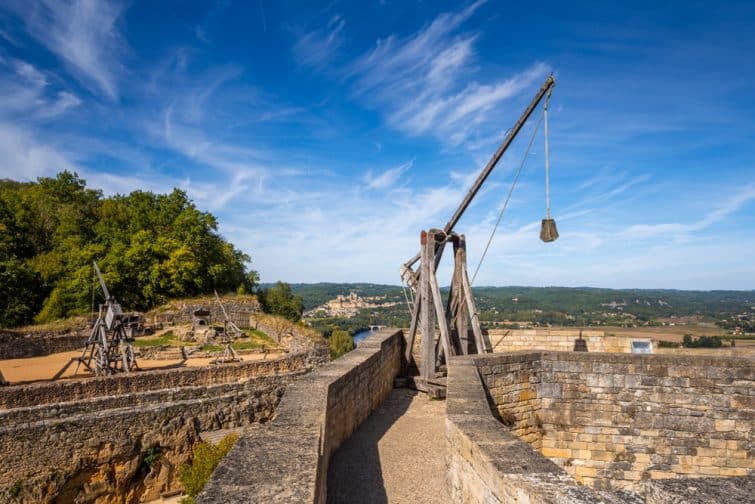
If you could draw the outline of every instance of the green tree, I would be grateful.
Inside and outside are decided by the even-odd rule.
[[[0,325],[14,325],[29,322],[32,317],[41,322],[89,311],[93,290],[97,301],[101,301],[100,289],[92,274],[92,261],[97,260],[110,290],[126,309],[146,310],[171,298],[211,293],[216,289],[222,292],[234,291],[242,287],[249,292],[255,290],[257,275],[247,269],[249,257],[218,235],[216,217],[195,207],[185,192],[176,189],[167,195],[141,191],[104,198],[100,191],[88,189],[84,180],[74,173],[64,171],[53,177],[25,183],[0,179],[0,262],[4,263],[0,285]]]
[[[337,358],[354,349],[354,342],[349,332],[341,330],[334,330],[329,339],[329,345],[331,360],[337,359]]]
[[[276,285],[265,291],[262,296],[263,305],[265,312],[275,315],[281,316],[293,322],[300,321],[303,311],[303,302],[301,297],[294,295],[289,284],[279,281]]]
[[[15,326],[30,323],[35,313],[40,307],[42,298],[35,286],[40,283],[40,278],[34,271],[23,263],[15,259],[0,261],[0,284],[2,291],[0,298],[0,326]]]

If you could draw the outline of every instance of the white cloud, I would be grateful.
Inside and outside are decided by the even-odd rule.
[[[475,43],[481,34],[477,33],[455,34],[463,23],[469,19],[484,2],[479,1],[456,13],[443,13],[424,29],[403,38],[394,35],[378,40],[375,48],[355,60],[348,68],[347,76],[352,80],[356,96],[368,103],[383,110],[391,126],[412,135],[432,134],[453,145],[463,143],[489,123],[492,110],[499,110],[503,102],[527,88],[549,71],[547,65],[538,63],[507,78],[500,78],[488,83],[481,83],[469,77],[474,75]]]
[[[118,99],[117,73],[119,69],[117,60],[121,52],[121,40],[115,25],[122,11],[121,6],[113,2],[92,0],[71,0],[67,1],[43,0],[35,2],[23,0],[13,0],[5,6],[23,19],[28,33],[67,64],[77,78],[89,88],[103,93],[111,99]]]
[[[5,66],[5,78],[0,78],[0,117],[23,121],[55,118],[76,107],[81,104],[81,100],[76,96],[68,91],[62,90],[55,92],[47,76],[41,71],[27,62],[15,59],[0,60],[0,70]]]
[[[380,190],[384,190],[392,187],[405,172],[413,166],[413,159],[396,167],[386,170],[378,175],[373,175],[372,171],[369,171],[365,177],[365,182],[369,189]]]
[[[11,124],[0,122],[0,177],[21,180],[30,180],[64,170],[75,171],[77,167],[61,149],[46,142],[40,141],[32,132]]]
[[[749,185],[741,189],[732,195],[716,208],[710,211],[695,222],[686,224],[682,223],[640,224],[631,225],[619,233],[619,237],[635,241],[664,236],[668,239],[677,238],[681,235],[693,234],[704,230],[721,221],[728,216],[736,212],[749,202],[755,199],[755,185]]]
[[[299,64],[317,69],[321,69],[329,63],[343,43],[343,32],[346,22],[340,14],[336,14],[330,18],[326,26],[308,32],[300,36],[293,48],[293,53],[295,58]]]

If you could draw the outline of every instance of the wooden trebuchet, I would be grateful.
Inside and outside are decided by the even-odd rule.
[[[543,98],[550,95],[555,84],[554,76],[549,76],[482,171],[443,230],[435,229],[421,232],[420,253],[402,265],[401,276],[404,283],[415,293],[410,327],[406,342],[405,357],[406,373],[412,360],[412,352],[417,333],[421,334],[419,378],[411,378],[417,388],[432,393],[431,388],[443,384],[444,364],[451,356],[492,352],[492,346],[488,337],[482,331],[467,269],[466,244],[464,236],[456,234],[453,229],[509,146]],[[436,272],[446,246],[449,242],[453,244],[454,268],[449,294],[445,308],[443,304]],[[547,221],[543,221],[544,241],[551,241],[558,237],[555,225],[548,212]],[[420,260],[419,268],[415,271],[412,267]],[[436,339],[436,325],[438,330]]]
[[[113,374],[117,372],[128,372],[138,369],[134,350],[132,344],[133,340],[132,333],[134,325],[138,325],[138,319],[123,314],[121,306],[109,292],[96,262],[92,263],[105,298],[105,303],[99,305],[98,315],[81,356],[77,359],[78,361],[74,375],[78,372],[80,365],[83,365],[98,376]]]
[[[216,300],[220,307],[224,317],[224,326],[223,335],[224,351],[222,355],[211,362],[214,364],[222,364],[235,362],[239,362],[242,360],[235,351],[232,346],[233,340],[243,335],[244,333],[230,318],[216,290],[214,292]]]

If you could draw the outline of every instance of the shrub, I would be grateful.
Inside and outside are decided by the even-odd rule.
[[[354,349],[354,345],[352,337],[347,331],[339,330],[334,330],[329,339],[329,345],[331,360],[335,359]]]
[[[160,458],[162,454],[162,449],[160,445],[156,445],[149,448],[144,452],[142,461],[140,465],[139,473],[143,476],[149,473],[154,465]]]
[[[689,348],[720,348],[722,345],[722,339],[718,336],[701,336],[695,340],[690,334],[684,334],[682,346]]]
[[[8,491],[9,495],[13,498],[15,499],[15,498],[19,497],[23,489],[23,483],[21,480],[17,480],[13,484]]]
[[[657,342],[657,347],[660,348],[676,348],[680,347],[680,343],[676,342],[661,340]]]
[[[230,450],[238,438],[238,435],[227,435],[216,445],[205,442],[201,442],[194,447],[192,454],[192,461],[182,466],[179,471],[179,479],[182,483],[187,497],[181,500],[181,504],[194,504],[195,498],[201,491],[209,479],[212,473],[222,459]]]

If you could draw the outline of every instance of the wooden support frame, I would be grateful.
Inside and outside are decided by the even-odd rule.
[[[432,229],[421,233],[420,267],[416,277],[416,294],[405,352],[405,362],[407,366],[411,361],[413,348],[418,330],[421,334],[419,376],[415,381],[419,383],[428,383],[438,378],[440,367],[450,356],[492,352],[489,340],[481,331],[477,309],[466,269],[466,245],[464,236],[455,234],[447,235],[443,230]],[[437,277],[437,268],[445,247],[450,241],[453,245],[454,257],[454,270],[447,302],[444,307]],[[439,333],[436,339],[436,326]]]

